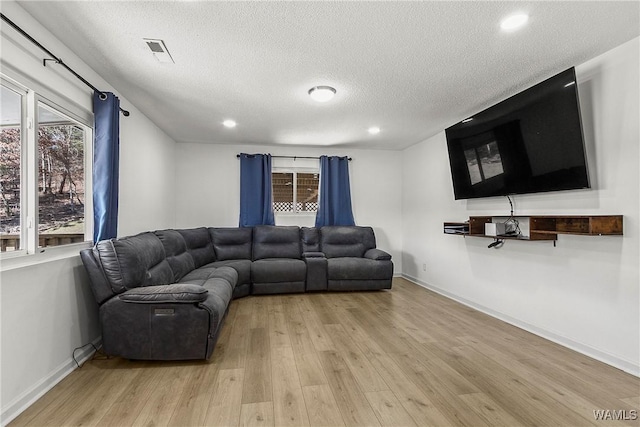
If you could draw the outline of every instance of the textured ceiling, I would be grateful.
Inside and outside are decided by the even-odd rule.
[[[583,62],[637,36],[640,32],[639,3],[570,1],[522,2],[271,2],[123,1],[115,2],[93,1],[24,1],[19,4],[64,43],[177,142],[272,144],[400,149],[422,141],[458,121],[556,73]],[[505,33],[499,30],[500,19],[518,10],[530,13],[529,25],[517,32]],[[161,64],[152,56],[142,38],[164,39],[176,64]],[[314,85],[330,85],[338,89],[335,99],[325,104],[314,103],[306,93]],[[223,128],[221,121],[232,117],[239,125],[233,129]],[[383,130],[373,137],[365,130],[374,124]]]

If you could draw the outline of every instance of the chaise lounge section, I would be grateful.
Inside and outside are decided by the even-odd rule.
[[[132,236],[98,242],[94,248],[81,251],[81,257],[90,277],[93,292],[99,307],[105,353],[131,359],[160,360],[208,359],[212,354],[232,299],[250,295],[319,291],[344,291],[390,289],[393,273],[393,265],[389,254],[377,248],[372,227],[334,227],[308,228],[273,226],[257,226],[252,228],[202,228],[148,232]]]

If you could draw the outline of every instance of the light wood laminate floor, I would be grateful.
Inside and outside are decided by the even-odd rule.
[[[594,420],[594,410],[625,411],[622,417],[631,418],[640,405],[640,379],[504,323],[402,279],[395,279],[393,290],[377,292],[323,293],[249,297],[233,301],[221,336],[210,362],[135,362],[116,358],[91,360],[70,375],[17,418],[10,426],[36,425],[173,426],[249,426],[340,426],[344,425],[435,426],[491,426],[548,425],[552,426],[639,425],[639,420]]]

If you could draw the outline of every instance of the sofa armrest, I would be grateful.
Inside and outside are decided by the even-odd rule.
[[[365,252],[364,257],[369,259],[376,260],[390,260],[392,256],[388,253],[379,249],[375,248],[371,249],[370,249]]]
[[[205,301],[208,295],[208,290],[202,286],[191,284],[172,284],[168,285],[162,285],[142,287],[131,289],[117,296],[124,302],[142,304],[155,303],[199,303]]]
[[[322,252],[305,252],[302,254],[303,258],[324,258],[325,256],[326,255]]]

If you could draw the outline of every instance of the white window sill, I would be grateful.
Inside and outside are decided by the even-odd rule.
[[[316,212],[280,212],[275,214],[275,221],[276,225],[290,226],[309,227],[313,227],[315,224]]]
[[[0,271],[5,271],[22,268],[64,259],[71,258],[75,256],[79,256],[79,252],[83,249],[92,248],[93,242],[83,242],[81,243],[76,243],[59,246],[53,246],[44,248],[40,248],[38,253],[31,254],[4,252],[0,254]]]
[[[314,212],[308,211],[303,211],[301,212],[275,212],[274,215],[279,216],[314,216],[314,218],[317,214],[317,212],[313,211]]]

